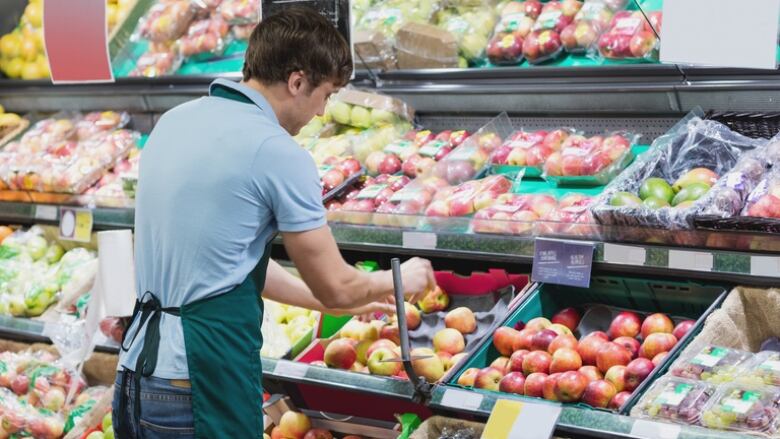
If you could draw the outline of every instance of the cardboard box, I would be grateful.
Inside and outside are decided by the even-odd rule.
[[[353,40],[355,51],[355,64],[359,67],[365,67],[373,69],[392,70],[397,68],[394,49],[391,43],[383,33],[368,31],[362,31],[355,31]]]
[[[402,69],[443,68],[453,68],[458,67],[458,45],[454,36],[449,32],[432,25],[416,23],[408,23],[399,30],[397,37],[397,46],[398,66]]]

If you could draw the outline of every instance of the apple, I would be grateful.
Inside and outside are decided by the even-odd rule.
[[[548,346],[547,350],[550,354],[554,354],[558,350],[564,348],[577,349],[578,345],[577,339],[572,335],[566,334],[558,335]]]
[[[542,317],[538,317],[532,319],[526,323],[525,329],[531,329],[539,331],[549,328],[552,324],[547,318]]]
[[[377,341],[363,340],[358,343],[355,348],[357,356],[356,361],[357,362],[362,364],[366,364],[369,356],[368,351],[373,343]]]
[[[402,366],[401,362],[391,361],[386,361],[389,360],[398,359],[398,357],[394,351],[388,348],[380,347],[372,352],[371,356],[368,359],[368,368],[371,374],[385,376],[392,376],[397,374],[401,370]]]
[[[650,374],[653,370],[655,366],[651,360],[644,358],[637,358],[629,363],[626,367],[625,383],[625,390],[632,391],[636,389]]]
[[[631,37],[629,44],[631,55],[637,58],[645,58],[652,52],[656,45],[658,40],[653,32],[645,31],[640,31]]]
[[[311,429],[305,434],[304,439],[333,439],[333,435],[330,431],[322,429]]]
[[[580,340],[577,349],[582,359],[584,365],[596,365],[598,351],[601,347],[603,345],[608,342],[599,336],[595,336],[591,334]]]
[[[302,439],[306,432],[311,429],[311,423],[308,417],[300,412],[289,411],[284,413],[280,419],[278,427],[279,427],[279,432],[283,437],[287,438]]]
[[[379,164],[377,168],[378,172],[382,174],[387,174],[391,175],[401,171],[402,164],[401,159],[397,156],[393,154],[386,154],[382,161]]]
[[[617,390],[613,384],[605,380],[597,380],[589,382],[582,396],[582,402],[583,402],[593,407],[602,408],[606,408],[617,393]]]
[[[615,410],[620,410],[631,397],[631,392],[625,391],[620,391],[613,397],[609,404],[608,408]]]
[[[559,335],[565,335],[563,334],[573,335],[571,330],[567,327],[561,324],[555,324],[555,323],[546,328],[555,332]]]
[[[427,348],[415,348],[409,353],[413,357],[427,357],[418,359],[412,361],[412,365],[415,373],[419,376],[423,377],[430,383],[438,381],[445,373],[443,364],[440,358],[431,350]]]
[[[21,374],[16,376],[13,380],[11,384],[11,388],[13,392],[20,396],[24,395],[28,392],[30,383],[27,375]]]
[[[421,323],[421,318],[419,310],[415,306],[408,302],[404,302],[406,322],[407,324],[407,328],[411,330],[417,329]]]
[[[367,156],[365,162],[368,173],[372,175],[376,175],[380,173],[379,168],[381,163],[383,163],[387,155],[381,151],[374,151]]]
[[[597,367],[591,365],[587,365],[581,367],[578,371],[588,378],[590,381],[594,381],[598,380],[603,379],[603,374],[599,371]]]
[[[660,313],[655,313],[645,318],[645,319],[641,327],[641,334],[643,339],[646,339],[651,333],[672,333],[674,329],[674,325],[671,319],[667,315]]]
[[[424,313],[431,313],[445,310],[449,305],[449,296],[438,286],[428,292],[421,301],[417,304]]]
[[[477,325],[475,317],[472,311],[466,307],[459,307],[449,311],[445,317],[445,327],[457,330],[463,334],[473,333],[476,329]]]
[[[358,320],[350,320],[344,325],[340,331],[341,338],[348,338],[356,341],[369,340],[377,340],[379,337],[379,332],[377,328],[369,324],[369,323]]]
[[[669,353],[667,352],[662,352],[653,357],[652,361],[655,367],[658,367],[663,361]]]
[[[639,352],[639,356],[643,358],[650,359],[663,352],[669,352],[677,343],[677,339],[674,335],[667,333],[654,333],[649,335],[641,344]]]
[[[357,353],[355,348],[357,343],[350,339],[337,339],[328,344],[324,353],[324,362],[330,367],[344,369],[350,369],[356,361],[357,357]]]
[[[542,144],[538,144],[528,149],[526,156],[526,162],[528,166],[540,167],[544,162],[553,152],[553,150],[546,146]]]
[[[610,368],[604,375],[604,379],[612,383],[615,387],[618,392],[623,391],[626,385],[626,366],[617,365]]]
[[[523,372],[526,376],[532,373],[538,372],[549,373],[550,365],[553,357],[548,353],[544,351],[534,351],[525,355],[523,362]]]
[[[505,374],[509,371],[510,359],[502,356],[495,359],[489,366],[492,367],[500,371]]]
[[[533,373],[526,376],[524,388],[524,394],[527,396],[542,398],[543,396],[543,386],[546,379],[548,375],[545,373]]]
[[[509,327],[498,327],[493,335],[493,345],[502,356],[510,356],[515,350],[514,346],[519,343],[518,339],[520,334],[519,331]]]
[[[544,329],[533,336],[532,341],[532,350],[540,350],[547,351],[549,346],[552,342],[558,335],[556,332],[550,329]]]
[[[512,348],[514,350],[524,349],[531,350],[532,346],[532,342],[533,338],[539,331],[532,329],[527,328],[521,329],[514,339],[515,343]]]
[[[348,177],[358,173],[361,169],[361,165],[359,161],[352,157],[347,157],[337,166],[345,176]]]
[[[499,384],[499,391],[507,393],[524,394],[525,382],[525,377],[522,373],[518,372],[510,372],[502,378]]]
[[[542,387],[542,395],[544,399],[552,401],[559,401],[556,392],[557,382],[562,374],[560,373],[554,373],[556,374],[551,374],[546,377]]]
[[[41,402],[43,406],[47,409],[55,412],[59,412],[65,404],[65,397],[66,399],[65,391],[60,387],[53,387],[46,392],[43,396]]]
[[[384,339],[388,340],[392,342],[396,345],[400,345],[400,332],[396,323],[392,325],[387,325],[382,328],[380,334],[380,339]]]
[[[530,351],[523,349],[513,352],[510,357],[507,371],[513,371],[522,372],[524,368],[522,367],[524,358]]]
[[[552,357],[549,369],[550,373],[564,372],[571,371],[575,371],[582,367],[582,360],[576,350],[569,348],[563,348],[556,350]]]
[[[563,373],[557,380],[555,392],[557,399],[562,402],[575,402],[581,399],[589,382],[585,376],[576,371],[569,371]]]
[[[457,384],[466,387],[473,387],[475,383],[475,379],[480,371],[480,369],[476,368],[468,368],[460,375],[457,381]]]
[[[614,339],[621,336],[634,337],[640,334],[641,322],[639,317],[636,313],[625,311],[618,314],[611,322],[608,332],[610,339]]]
[[[696,323],[694,320],[684,320],[676,325],[672,333],[680,341],[690,330]]]
[[[600,347],[597,354],[597,361],[596,365],[601,372],[606,373],[612,366],[619,365],[627,365],[631,360],[631,353],[625,348],[613,342],[608,342]]]
[[[566,327],[571,331],[575,331],[579,324],[581,317],[580,313],[574,308],[566,308],[560,311],[553,316],[551,320],[552,324],[560,324]]]
[[[336,169],[331,169],[324,173],[321,178],[322,185],[324,191],[328,192],[334,189],[344,183],[345,179],[344,175],[340,170]]]
[[[629,350],[631,353],[632,358],[636,358],[640,347],[639,341],[635,338],[622,336],[615,339],[613,342],[618,344]]]
[[[474,387],[480,389],[499,391],[499,384],[504,375],[501,371],[492,367],[488,367],[480,370],[475,378]]]

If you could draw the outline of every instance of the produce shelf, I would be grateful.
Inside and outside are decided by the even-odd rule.
[[[43,321],[9,316],[5,315],[0,315],[0,338],[5,339],[14,340],[32,343],[51,343],[51,340],[43,334],[45,324]],[[110,341],[102,344],[98,343],[95,347],[96,351],[108,353],[118,353],[119,349],[119,345]]]

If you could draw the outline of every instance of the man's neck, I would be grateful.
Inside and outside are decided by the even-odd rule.
[[[253,89],[263,95],[263,96],[269,103],[282,127],[289,132],[282,102],[283,102],[286,95],[285,84],[281,83],[272,85],[266,85],[255,79],[251,79],[240,82],[244,85]]]

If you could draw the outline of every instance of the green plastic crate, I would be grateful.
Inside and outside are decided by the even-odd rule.
[[[587,289],[548,284],[537,284],[530,289],[516,310],[501,325],[513,327],[518,321],[526,322],[535,317],[551,318],[557,311],[567,307],[575,307],[582,308],[587,305],[600,304],[614,307],[631,309],[644,313],[662,312],[669,315],[691,318],[697,322],[689,333],[679,341],[662,363],[634,392],[631,398],[621,409],[621,413],[625,413],[633,406],[644,391],[669,365],[700,330],[707,316],[721,305],[727,293],[726,287],[714,285],[703,285],[692,282],[679,282],[626,277],[594,276],[591,280],[591,287]],[[452,377],[447,386],[460,387],[456,381],[467,368],[486,368],[500,355],[493,345],[491,337],[486,337],[474,352]],[[595,409],[583,403],[570,403],[565,405]],[[496,393],[485,389],[473,389],[472,391]],[[538,398],[528,397],[528,399],[538,401]]]

